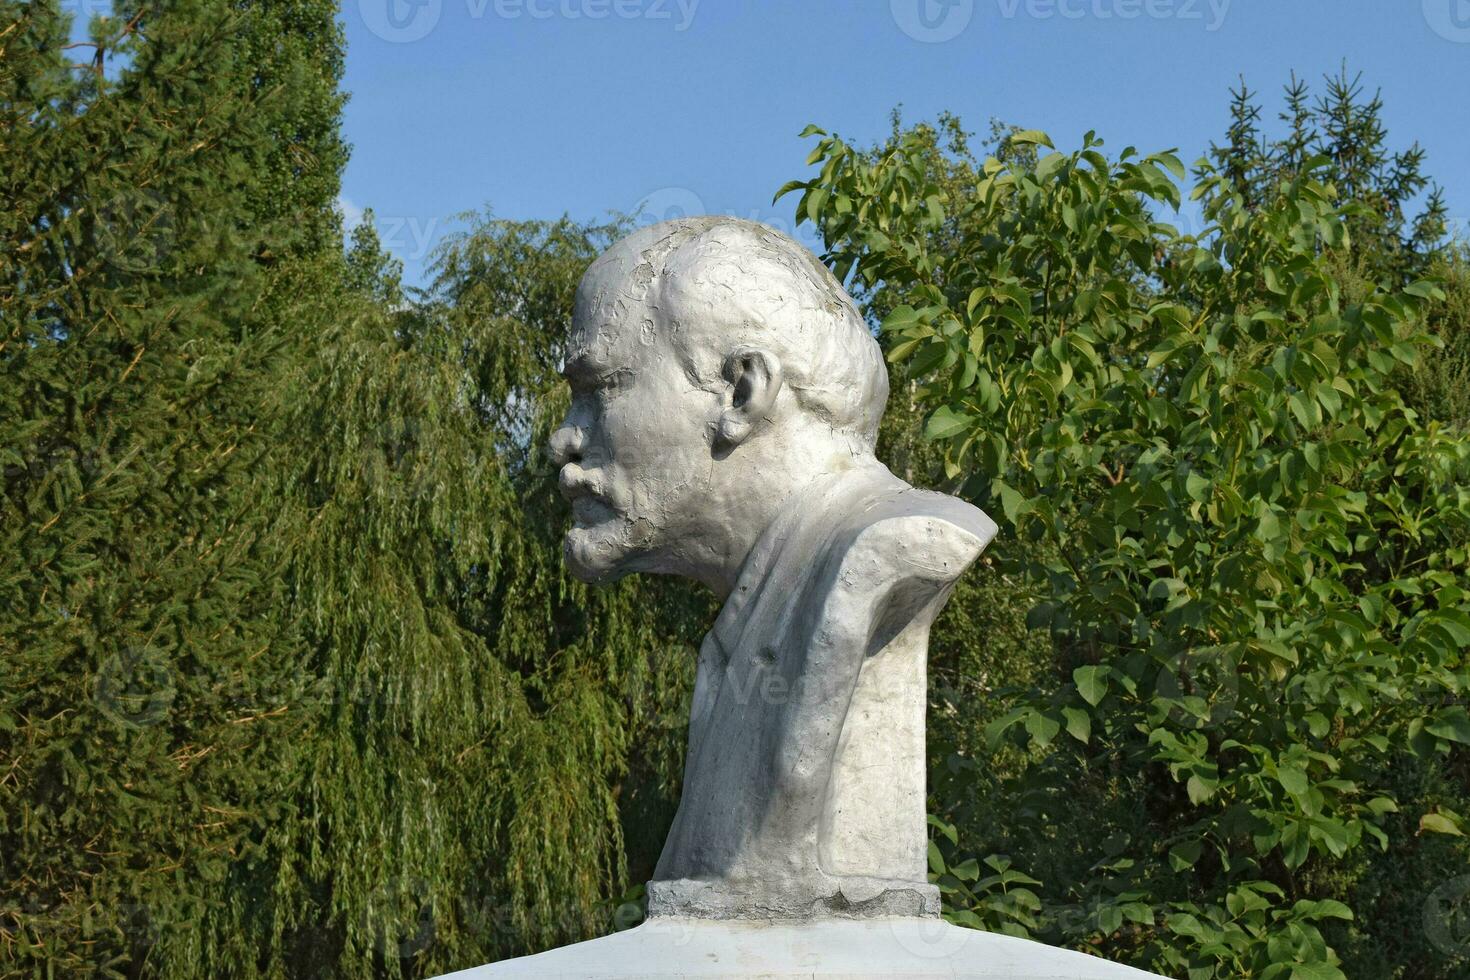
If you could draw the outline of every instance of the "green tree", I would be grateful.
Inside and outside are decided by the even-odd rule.
[[[341,256],[332,206],[344,149],[337,134],[341,37],[329,2],[124,4],[90,24],[90,46],[68,45],[69,19],[55,2],[7,3],[0,8],[0,374],[0,462],[4,468],[0,529],[0,971],[5,975],[247,975],[287,956],[273,898],[281,883],[264,870],[272,829],[291,819],[289,787],[304,778],[297,749],[310,712],[255,711],[256,704],[289,697],[299,643],[283,576],[292,531],[259,501],[278,457],[284,369],[309,340],[322,310],[297,298],[326,295]]]
[[[1423,319],[1444,294],[1428,281],[1345,287],[1341,259],[1352,243],[1329,158],[1303,159],[1296,173],[1250,201],[1229,169],[1201,162],[1194,191],[1211,226],[1203,236],[1185,238],[1154,215],[1178,204],[1184,170],[1173,155],[1105,157],[1092,133],[1074,154],[1055,153],[1042,133],[1011,131],[1005,145],[1043,150],[984,162],[972,183],[936,180],[933,131],[918,130],[868,153],[815,129],[820,175],[785,188],[802,191],[797,215],[818,224],[834,268],[878,295],[889,356],[929,412],[925,433],[944,449],[944,474],[999,516],[1013,536],[995,551],[1002,567],[1043,594],[1027,621],[1051,636],[1056,664],[989,726],[990,741],[1026,755],[989,814],[1016,813],[1016,825],[988,831],[992,843],[1026,846],[1047,901],[1038,934],[1163,969],[1203,976],[1340,976],[1323,930],[1354,912],[1333,895],[1332,875],[1401,828],[1401,802],[1423,831],[1460,832],[1458,815],[1429,798],[1394,801],[1394,773],[1406,763],[1462,769],[1467,727],[1462,649],[1470,639],[1470,609],[1464,589],[1467,449],[1463,436],[1407,408],[1393,382],[1431,340]],[[939,877],[959,921],[1026,926],[1028,881],[998,857],[984,882],[974,866]],[[1429,951],[1449,971],[1454,951]],[[958,871],[942,853],[935,871]]]
[[[1427,275],[1442,282],[1447,298],[1428,307],[1424,327],[1444,345],[1438,353],[1401,370],[1395,382],[1415,410],[1463,426],[1470,420],[1470,279],[1464,243],[1447,237],[1447,209],[1441,189],[1425,173],[1425,151],[1416,143],[1403,150],[1391,150],[1379,93],[1366,97],[1361,75],[1351,76],[1344,70],[1323,80],[1324,94],[1314,99],[1306,83],[1293,77],[1282,93],[1281,134],[1270,134],[1262,125],[1262,107],[1244,83],[1233,92],[1226,141],[1210,147],[1211,166],[1225,175],[1248,209],[1272,198],[1278,183],[1296,178],[1306,161],[1323,156],[1331,161],[1333,201],[1342,211],[1349,235],[1346,246],[1333,252],[1334,276],[1352,296],[1359,299],[1378,285],[1406,285]]]
[[[597,935],[637,917],[636,903],[615,915],[614,901],[650,874],[677,795],[692,649],[709,617],[708,603],[675,583],[633,581],[592,591],[565,576],[558,542],[570,519],[542,446],[565,406],[560,351],[577,279],[624,226],[466,218],[467,230],[448,239],[436,257],[433,287],[410,307],[386,311],[378,301],[361,304],[318,340],[319,358],[303,364],[291,426],[299,466],[279,506],[304,533],[293,549],[286,582],[303,617],[305,671],[326,684],[320,730],[312,734],[290,824],[281,828],[275,848],[283,879],[300,883],[293,920],[339,924],[316,972],[338,975],[430,975]],[[396,274],[364,226],[348,259],[361,298],[397,296]]]
[[[1359,273],[1375,280],[1386,276],[1402,285],[1426,274],[1445,246],[1447,209],[1441,189],[1424,173],[1425,151],[1417,143],[1402,151],[1389,150],[1380,93],[1365,98],[1361,75],[1349,76],[1345,68],[1337,75],[1324,78],[1325,94],[1313,100],[1308,84],[1294,76],[1283,92],[1284,108],[1278,117],[1287,129],[1281,136],[1270,137],[1261,127],[1262,108],[1244,82],[1233,92],[1226,142],[1211,146],[1209,170],[1223,175],[1248,210],[1269,204],[1280,181],[1295,179],[1312,160],[1325,157],[1330,163],[1333,202],[1342,210],[1350,237],[1337,258],[1351,260]]]

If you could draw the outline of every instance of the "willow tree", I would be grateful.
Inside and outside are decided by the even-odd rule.
[[[321,972],[430,974],[599,934],[635,906],[629,885],[649,875],[676,799],[693,647],[709,617],[706,600],[671,582],[634,582],[590,590],[564,574],[558,542],[570,519],[542,446],[565,406],[560,350],[578,277],[623,226],[467,218],[467,228],[438,253],[433,288],[413,305],[383,306],[400,291],[368,225],[359,230],[348,258],[352,287],[337,322],[313,341],[317,356],[297,364],[288,432],[294,466],[272,492],[273,505],[296,531],[285,577],[302,636],[300,671],[316,722],[305,742],[288,820],[272,830],[271,860],[302,929],[311,921],[331,924],[331,941],[317,951]]]

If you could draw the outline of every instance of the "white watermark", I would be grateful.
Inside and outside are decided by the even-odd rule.
[[[783,209],[779,211],[764,208],[732,209],[715,212],[710,211],[699,194],[687,187],[671,186],[657,189],[643,196],[631,210],[636,227],[644,227],[664,221],[712,214],[758,222],[792,238],[819,256],[823,250],[819,234],[811,223],[805,222],[798,224],[792,210]]]
[[[700,0],[464,0],[466,14],[472,20],[480,20],[489,15],[501,20],[580,20],[599,21],[609,19],[666,22],[677,32],[683,32],[692,25]],[[436,28],[442,17],[444,0],[358,0],[359,13],[364,24],[375,36],[392,43],[407,43],[423,39]]]
[[[683,32],[691,26],[700,0],[468,0],[473,16],[481,16],[474,12],[477,6],[482,12],[487,2],[491,5],[496,16],[506,20],[524,17],[535,20],[547,20],[555,18],[570,20],[602,20],[610,17],[623,20],[670,21],[675,32]]]
[[[1437,949],[1449,956],[1470,956],[1470,874],[1449,880],[1429,895],[1423,907],[1423,925],[1427,937]]]
[[[114,0],[62,0],[59,6],[61,11],[77,16],[77,22],[73,24],[73,31],[77,28],[78,24],[85,24],[94,16],[111,17],[115,13]]]
[[[1446,40],[1456,43],[1470,43],[1470,0],[1422,0],[1422,10],[1424,18],[1432,30],[1438,35]]]
[[[397,258],[417,262],[426,259],[437,245],[442,236],[444,219],[437,216],[383,214],[373,210],[372,223],[381,245]],[[339,195],[336,204],[340,213],[343,234],[349,236],[367,217],[368,209],[358,205],[345,196]]]
[[[1229,11],[1231,0],[996,0],[1001,16],[1009,21],[1021,15],[1038,20],[1058,18],[1076,21],[1090,18],[1096,20],[1132,20],[1143,18],[1158,20],[1198,21],[1210,32],[1217,31],[1222,26]]]
[[[400,216],[375,216],[375,223],[381,243],[396,256],[414,261],[420,261],[428,256],[438,241],[440,219],[436,217]]]
[[[358,0],[359,15],[370,32],[383,40],[395,43],[407,43],[423,39],[437,26],[442,14],[442,0]]]
[[[926,43],[937,43],[953,39],[966,29],[972,19],[974,11],[974,0],[890,0],[890,12],[895,22],[904,33],[915,40]]]

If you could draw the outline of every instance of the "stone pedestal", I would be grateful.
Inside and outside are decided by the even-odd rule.
[[[935,885],[913,881],[856,876],[812,878],[805,879],[769,880],[755,883],[715,882],[685,879],[648,881],[647,885],[649,918],[742,919],[761,921],[833,918],[938,917],[941,911],[940,891]]]
[[[957,927],[934,918],[902,917],[784,921],[717,920],[657,917],[632,930],[538,954],[454,973],[442,980],[497,980],[503,978],[681,978],[685,977],[1006,978],[1013,980],[1137,980],[1156,976],[1092,956],[1006,936]]]

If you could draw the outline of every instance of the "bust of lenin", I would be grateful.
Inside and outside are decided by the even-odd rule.
[[[579,285],[564,367],[573,398],[551,451],[575,519],[563,546],[570,569],[585,581],[607,581],[635,571],[687,576],[712,588],[724,604],[699,653],[681,802],[649,891],[650,914],[732,918],[938,914],[938,894],[926,877],[924,708],[928,630],[956,580],[993,537],[996,526],[983,512],[956,498],[912,488],[874,458],[874,443],[889,386],[879,346],[840,284],[806,248],[764,225],[726,217],[693,217],[643,227],[596,259]]]

